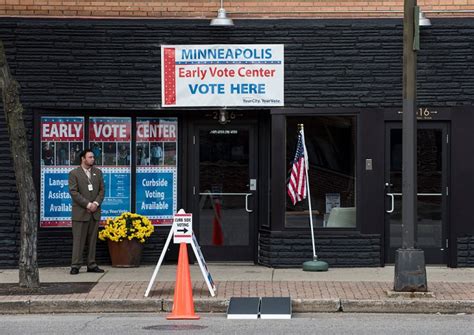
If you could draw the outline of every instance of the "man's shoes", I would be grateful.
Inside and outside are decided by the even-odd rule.
[[[70,273],[71,275],[75,275],[79,274],[79,269],[77,268],[71,268]]]
[[[102,269],[101,269],[97,266],[91,269],[89,268],[88,267],[87,272],[99,273],[103,273],[106,272]]]

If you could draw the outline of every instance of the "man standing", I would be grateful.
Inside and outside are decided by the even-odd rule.
[[[86,240],[88,244],[87,272],[103,273],[104,271],[97,266],[95,259],[98,230],[98,225],[101,215],[101,204],[104,198],[104,182],[102,172],[98,168],[94,167],[94,155],[91,149],[85,149],[80,153],[81,165],[73,170],[69,173],[69,190],[72,200],[72,218],[73,248],[70,275],[77,275],[82,264],[82,258]]]

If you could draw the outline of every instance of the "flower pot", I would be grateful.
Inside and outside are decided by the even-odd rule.
[[[130,240],[126,239],[126,240],[119,242],[115,242],[108,239],[108,245],[110,257],[111,257],[112,267],[138,267],[140,264],[140,262],[143,246],[144,245],[135,239]]]

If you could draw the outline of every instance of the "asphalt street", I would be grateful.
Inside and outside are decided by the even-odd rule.
[[[474,327],[474,315],[408,314],[361,314],[339,313],[295,314],[291,320],[227,320],[225,314],[202,314],[200,320],[194,321],[185,320],[177,321],[166,320],[166,314],[135,314],[76,314],[52,315],[0,315],[1,335],[28,334],[40,335],[45,334],[114,334],[231,334],[326,334],[421,334],[433,335],[440,334],[471,334]]]

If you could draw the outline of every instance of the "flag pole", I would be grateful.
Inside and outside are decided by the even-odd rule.
[[[311,202],[311,197],[309,179],[309,159],[305,143],[304,124],[298,124],[302,136],[305,164],[305,169],[306,185],[308,204],[310,225],[312,242],[313,256],[313,261],[308,261],[303,263],[303,271],[328,271],[328,263],[321,261],[319,261],[316,253],[314,233],[313,216]]]
[[[316,261],[318,260],[318,257],[316,253],[315,244],[314,233],[313,218],[312,213],[311,198],[309,181],[309,177],[308,170],[309,170],[308,157],[305,141],[304,126],[304,124],[299,124],[300,131],[302,135],[303,149],[304,150],[305,168],[306,184],[307,194],[309,213],[309,217],[311,233],[312,242],[313,256],[313,260]]]

